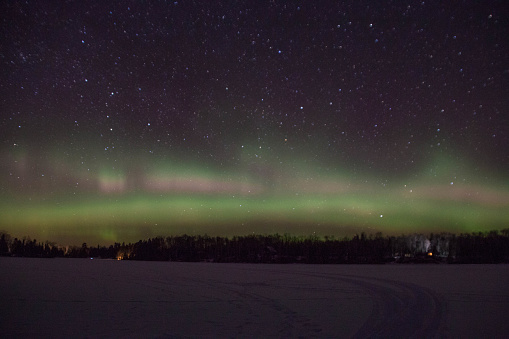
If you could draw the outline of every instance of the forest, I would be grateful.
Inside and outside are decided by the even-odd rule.
[[[236,263],[296,263],[319,264],[373,264],[396,263],[455,263],[459,264],[502,263],[509,263],[509,229],[484,233],[460,234],[445,233],[424,235],[420,234],[393,236],[384,236],[380,233],[368,235],[362,233],[351,238],[336,238],[332,236],[319,237],[315,235],[305,236],[294,236],[289,234],[253,235],[226,237],[214,237],[206,235],[185,235],[152,238],[134,243],[115,243],[109,246],[88,246],[85,242],[81,246],[60,246],[48,241],[41,243],[26,237],[22,239],[13,238],[6,232],[0,232],[0,256],[53,258],[57,257],[78,258],[92,258],[128,260],[199,262]]]

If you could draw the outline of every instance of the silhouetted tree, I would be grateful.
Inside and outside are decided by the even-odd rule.
[[[2,232],[0,236],[0,256],[5,256],[9,255],[9,242],[10,236],[7,234]]]

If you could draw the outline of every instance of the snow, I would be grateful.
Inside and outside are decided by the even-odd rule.
[[[509,311],[509,266],[503,265],[268,265],[117,261],[112,260],[0,258],[0,330],[3,338],[24,337],[261,337],[366,337],[371,336],[394,337],[502,337],[509,335],[509,324],[505,318]]]

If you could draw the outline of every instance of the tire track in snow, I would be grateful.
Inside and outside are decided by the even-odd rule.
[[[374,306],[372,313],[356,334],[355,338],[376,337],[384,338],[389,337],[414,338],[437,338],[445,336],[445,320],[446,304],[442,297],[430,290],[414,284],[384,279],[371,279],[359,277],[353,277],[356,282],[372,295]]]
[[[350,284],[360,287],[370,295],[373,302],[373,308],[371,314],[354,336],[356,338],[385,338],[389,337],[420,338],[436,338],[445,336],[445,321],[446,303],[442,297],[430,290],[415,284],[379,278],[350,275],[327,274],[298,271],[294,271],[287,274],[321,278]]]

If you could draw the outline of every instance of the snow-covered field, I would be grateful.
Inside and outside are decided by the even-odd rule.
[[[4,338],[41,337],[292,337],[503,337],[509,336],[509,265],[396,265],[374,266],[342,265],[268,265],[114,261],[110,260],[0,258],[0,336]]]

